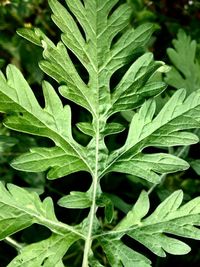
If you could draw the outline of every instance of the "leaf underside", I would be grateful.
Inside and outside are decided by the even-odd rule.
[[[39,266],[54,267],[64,267],[62,259],[70,246],[80,239],[84,239],[86,243],[84,253],[83,266],[102,266],[102,262],[95,258],[89,246],[92,240],[98,240],[111,266],[126,266],[146,267],[151,266],[150,260],[125,245],[121,239],[125,234],[141,243],[157,255],[162,257],[169,253],[179,255],[188,253],[190,248],[175,237],[169,237],[165,234],[200,239],[199,230],[195,227],[200,225],[199,197],[180,207],[182,200],[182,192],[178,191],[162,202],[152,214],[146,217],[149,211],[149,200],[147,192],[142,192],[138,200],[126,217],[109,232],[102,231],[94,212],[100,207],[104,207],[107,221],[111,222],[113,217],[112,202],[101,192],[100,179],[109,172],[117,172],[134,175],[153,184],[159,184],[161,175],[185,170],[189,167],[188,163],[178,157],[165,153],[145,153],[145,147],[167,147],[196,144],[199,138],[188,130],[200,127],[200,91],[196,90],[186,97],[186,90],[178,89],[157,115],[154,97],[161,93],[166,88],[166,84],[153,79],[156,73],[162,70],[164,63],[153,59],[152,53],[146,52],[145,48],[154,30],[154,24],[144,24],[134,28],[130,27],[131,7],[127,4],[117,5],[118,0],[91,0],[77,1],[66,0],[68,9],[56,0],[48,0],[53,13],[52,19],[61,31],[61,40],[56,46],[41,30],[20,29],[18,33],[35,44],[43,47],[43,61],[39,63],[42,70],[60,84],[58,92],[45,80],[42,85],[45,107],[41,107],[30,87],[19,70],[13,64],[7,67],[6,76],[0,72],[0,112],[6,113],[5,126],[13,130],[49,138],[55,145],[49,148],[43,147],[34,148],[14,160],[11,165],[18,170],[33,172],[47,171],[47,179],[55,179],[80,171],[88,172],[92,177],[92,184],[88,192],[74,192],[60,199],[58,205],[67,208],[91,208],[89,215],[79,226],[72,226],[57,221],[51,199],[40,200],[36,193],[31,193],[13,185],[0,186],[0,238],[3,239],[35,223],[48,227],[52,232],[52,236],[38,243],[29,245],[22,249],[20,254],[7,266],[14,267],[18,266],[31,267]],[[92,140],[85,146],[81,145],[72,136],[71,109],[69,105],[63,105],[60,95],[91,112],[92,122],[78,122],[77,127],[82,133],[90,136]],[[117,122],[107,122],[113,114],[135,109],[125,143],[121,148],[111,151],[106,147],[104,137],[124,131],[124,126]],[[74,55],[88,74],[88,80],[80,74],[73,62]],[[113,89],[110,85],[111,77],[121,72],[122,67],[127,69],[121,74]]]

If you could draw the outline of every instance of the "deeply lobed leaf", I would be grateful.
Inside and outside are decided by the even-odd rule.
[[[149,210],[149,199],[148,194],[144,191],[140,194],[139,198],[133,208],[121,222],[116,226],[114,230],[109,233],[105,233],[99,239],[105,251],[112,266],[115,266],[114,261],[117,266],[123,266],[118,262],[123,261],[119,256],[124,254],[127,256],[127,260],[126,264],[129,264],[128,258],[131,257],[131,252],[128,252],[126,246],[119,240],[126,234],[141,243],[158,256],[163,257],[167,256],[165,252],[176,255],[186,254],[190,251],[190,247],[183,242],[178,240],[176,236],[180,236],[200,240],[200,230],[194,226],[199,226],[200,211],[199,204],[200,198],[198,197],[181,206],[180,206],[183,199],[183,194],[181,190],[178,190],[162,202],[151,215],[146,216]],[[135,257],[139,263],[136,264],[145,264],[142,266],[151,266],[150,262],[139,256],[139,258]],[[120,252],[115,253],[116,250],[110,246],[118,246],[120,243]],[[166,234],[171,234],[175,237],[168,237]],[[131,263],[135,262],[132,258]]]
[[[195,90],[200,89],[200,65],[197,59],[197,44],[195,40],[191,40],[191,37],[186,34],[183,30],[179,30],[177,35],[177,39],[174,39],[173,42],[174,48],[168,48],[167,51],[168,56],[173,65],[171,71],[166,74],[165,81],[170,85],[178,89],[181,88],[186,88],[188,93],[188,94]]]
[[[186,131],[200,126],[200,92],[197,90],[186,98],[185,90],[178,90],[156,116],[155,112],[156,106],[153,97],[161,93],[167,86],[162,82],[155,82],[154,77],[157,72],[163,71],[164,62],[154,61],[152,53],[144,53],[147,44],[154,30],[153,24],[143,24],[136,28],[130,27],[129,22],[131,11],[129,4],[117,5],[119,0],[103,0],[66,1],[68,9],[56,0],[48,0],[53,13],[52,18],[62,32],[60,41],[56,46],[40,29],[28,30],[19,30],[19,34],[38,45],[42,46],[44,59],[40,64],[41,69],[60,84],[59,91],[62,96],[89,111],[92,116],[92,122],[80,122],[76,125],[81,132],[91,137],[91,141],[84,147],[74,140],[72,134],[71,111],[69,105],[63,106],[60,98],[52,86],[45,81],[42,86],[45,103],[44,109],[40,106],[34,94],[18,69],[11,65],[7,68],[7,77],[0,73],[0,111],[8,115],[4,123],[8,127],[14,130],[49,138],[56,144],[50,148],[35,148],[14,160],[12,166],[16,169],[35,172],[48,170],[48,178],[53,179],[80,171],[88,171],[92,177],[92,184],[87,192],[74,192],[60,199],[58,203],[61,207],[74,208],[90,208],[89,214],[78,227],[72,227],[59,222],[56,218],[53,210],[52,201],[48,198],[41,202],[38,196],[12,185],[8,185],[8,191],[2,184],[0,188],[0,235],[2,239],[35,223],[48,227],[53,233],[51,237],[38,243],[25,247],[9,266],[33,266],[63,267],[62,258],[70,246],[79,239],[85,239],[83,266],[103,266],[92,251],[93,240],[97,240],[102,247],[111,266],[135,266],[147,267],[152,264],[147,258],[126,246],[120,239],[126,234],[140,242],[159,256],[165,256],[165,251],[174,254],[186,254],[190,248],[184,243],[165,234],[170,234],[199,239],[199,230],[194,226],[199,226],[199,197],[180,207],[183,195],[180,191],[176,192],[159,205],[151,215],[147,216],[150,204],[147,193],[143,191],[133,208],[122,221],[111,232],[104,232],[96,214],[98,207],[104,207],[106,223],[113,222],[113,205],[109,198],[102,193],[100,179],[109,172],[121,172],[135,175],[157,185],[160,181],[159,174],[163,174],[185,170],[189,167],[185,161],[167,153],[146,153],[145,148],[155,146],[166,147],[180,145],[190,145],[198,142],[197,136]],[[125,128],[120,123],[111,121],[114,113],[135,109],[124,146],[116,150],[109,152],[104,137],[121,132]],[[117,82],[111,87],[113,77],[119,74]],[[74,65],[76,60],[83,72]]]

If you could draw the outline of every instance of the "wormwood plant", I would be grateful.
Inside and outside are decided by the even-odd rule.
[[[199,89],[200,85],[200,64],[199,60],[197,56],[197,44],[195,40],[191,40],[191,37],[186,35],[186,34],[182,29],[177,33],[177,38],[172,41],[174,48],[168,48],[167,53],[170,60],[174,65],[170,71],[166,75],[166,82],[170,85],[176,88],[186,88],[188,93],[190,93],[195,90]]]
[[[12,163],[12,167],[22,171],[38,172],[48,170],[47,179],[55,179],[80,171],[88,172],[93,179],[88,192],[72,192],[58,201],[59,206],[67,208],[90,209],[88,216],[79,225],[69,225],[57,220],[52,200],[49,196],[42,202],[37,194],[11,184],[0,186],[0,236],[1,240],[35,223],[49,228],[53,233],[50,237],[42,241],[19,248],[19,255],[10,262],[9,267],[34,267],[38,266],[55,267],[65,266],[62,258],[76,241],[84,240],[82,267],[106,266],[145,267],[151,266],[151,261],[139,252],[130,248],[122,239],[126,235],[140,242],[156,255],[163,257],[168,253],[179,255],[188,253],[191,248],[175,236],[200,239],[200,230],[194,226],[200,226],[200,198],[198,197],[181,206],[183,195],[182,191],[176,191],[161,203],[154,211],[150,210],[149,193],[143,190],[133,207],[121,221],[113,223],[114,214],[112,202],[102,191],[100,181],[107,173],[116,172],[134,175],[149,182],[153,187],[160,182],[163,174],[184,170],[189,167],[188,163],[177,157],[167,153],[147,153],[144,149],[148,147],[165,147],[190,145],[198,142],[197,136],[188,130],[200,127],[200,91],[197,90],[187,97],[184,88],[177,91],[156,116],[154,97],[163,91],[166,87],[164,83],[155,81],[154,74],[164,69],[164,62],[154,61],[152,54],[143,50],[155,29],[152,24],[144,24],[134,29],[129,26],[130,8],[128,4],[118,5],[118,0],[91,0],[77,1],[66,0],[67,7],[62,6],[57,0],[48,0],[53,13],[53,21],[62,30],[61,41],[56,45],[39,30],[19,30],[19,34],[45,49],[43,55],[44,59],[40,64],[41,69],[60,84],[59,93],[64,97],[89,111],[93,120],[76,124],[80,131],[92,138],[86,146],[80,144],[72,137],[71,109],[69,105],[63,105],[62,101],[50,83],[44,81],[42,85],[45,107],[40,106],[33,92],[18,69],[14,65],[7,66],[6,77],[1,72],[0,79],[0,111],[7,114],[4,124],[10,129],[51,139],[54,143],[54,147],[40,147],[32,149],[28,153],[17,158]],[[120,148],[113,150],[107,148],[104,138],[123,131],[124,127],[119,123],[112,121],[113,115],[128,110],[135,110],[125,142]],[[98,216],[99,207],[104,208],[105,219],[111,227],[104,228]],[[79,60],[89,77],[88,82],[74,63],[74,57]],[[120,78],[115,86],[111,87],[111,78],[120,69]],[[104,255],[101,259],[96,252],[96,247]]]

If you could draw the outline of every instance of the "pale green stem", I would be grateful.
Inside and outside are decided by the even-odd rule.
[[[25,246],[21,244],[17,242],[17,241],[10,237],[6,237],[4,240],[4,242],[16,249],[18,252]]]
[[[90,210],[89,219],[88,233],[87,236],[85,243],[83,259],[82,267],[87,267],[89,266],[88,262],[88,258],[90,253],[92,242],[92,233],[95,215],[98,207],[96,205],[96,198],[98,187],[98,170],[99,152],[99,122],[97,122],[96,141],[95,163],[95,171],[93,176],[92,193],[92,205]]]

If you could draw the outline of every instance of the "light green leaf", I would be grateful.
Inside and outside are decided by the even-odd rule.
[[[51,85],[45,81],[43,84],[43,90],[45,101],[45,108],[43,109],[40,107],[31,89],[17,68],[11,65],[7,69],[7,83],[4,78],[0,79],[0,83],[1,87],[0,92],[0,110],[11,114],[5,121],[5,125],[11,129],[28,133],[47,137],[52,139],[57,146],[56,148],[45,149],[41,149],[31,152],[28,157],[29,161],[28,161],[23,157],[13,163],[16,169],[31,171],[38,171],[45,170],[50,167],[54,167],[49,172],[49,178],[57,178],[70,173],[71,172],[75,172],[81,170],[88,170],[87,164],[85,158],[85,149],[73,140],[71,132],[71,112],[69,106],[63,107],[62,103]],[[58,156],[62,159],[65,155],[65,165],[59,166],[63,163],[58,163]],[[39,158],[44,161],[42,165],[34,164]],[[17,164],[19,161],[19,167]]]
[[[84,39],[75,21],[70,13],[57,1],[49,1],[50,6],[53,12],[53,14],[52,18],[55,24],[61,29],[63,33],[62,38],[63,41],[69,49],[75,53],[75,54],[84,65],[87,66],[89,61],[88,56],[89,56],[86,50],[86,44]],[[73,9],[77,16],[81,16],[80,22],[82,23],[83,19],[86,19],[86,13],[81,2],[77,1],[76,3],[72,3],[68,2],[69,7],[73,8]]]
[[[200,127],[200,118],[199,114],[200,106],[200,91],[195,92],[185,99],[185,90],[178,90],[171,98],[155,118],[154,115],[156,106],[154,101],[150,100],[143,104],[138,113],[134,114],[130,127],[127,139],[125,145],[121,148],[113,152],[109,157],[106,169],[104,173],[112,171],[123,172],[135,175],[153,183],[159,183],[160,179],[156,173],[162,173],[175,172],[187,169],[189,166],[186,162],[174,156],[162,153],[147,155],[140,153],[145,148],[151,146],[169,146],[193,144],[198,142],[198,137],[191,133],[178,132],[182,130]]]
[[[11,184],[7,184],[8,191],[2,183],[0,183],[0,211],[1,209],[0,218],[0,238],[1,240],[8,236],[17,232],[35,223],[43,225],[49,228],[53,232],[59,234],[68,234],[71,232],[78,236],[78,232],[75,231],[72,227],[65,224],[59,222],[56,218],[54,212],[53,204],[51,199],[47,198],[42,202],[39,198],[38,194],[34,192],[29,192],[21,188]]]
[[[148,193],[143,192],[140,196],[132,211],[130,211],[127,215],[118,225],[113,233],[118,233],[122,237],[124,232],[144,245],[154,253],[159,256],[164,257],[166,256],[165,252],[176,255],[186,254],[190,251],[190,247],[183,242],[178,240],[175,236],[180,236],[200,240],[200,230],[194,226],[200,226],[200,196],[192,200],[180,207],[183,198],[183,194],[181,190],[175,192],[166,199],[157,207],[153,213],[144,219],[141,218],[145,216],[149,209]],[[175,237],[169,237],[164,234],[171,234]],[[141,212],[139,209],[141,206]]]
[[[187,35],[183,30],[179,30],[178,35],[177,33],[177,38],[172,41],[174,48],[168,48],[167,51],[168,56],[173,65],[171,71],[167,73],[165,80],[168,84],[176,88],[186,88],[188,94],[195,90],[200,89],[200,65],[196,58],[196,49],[197,45],[195,40],[191,40],[191,37]]]
[[[190,161],[190,164],[193,170],[199,175],[200,175],[200,160],[198,159]]]
[[[103,239],[104,238],[100,239],[100,242],[105,252],[111,266],[122,267],[124,266],[129,267],[137,266],[138,267],[149,267],[151,266],[151,262],[144,256],[126,246],[119,240],[115,240]]]
[[[51,237],[45,240],[29,245],[25,247],[21,250],[19,255],[12,260],[8,266],[9,267],[43,267],[41,266],[48,267],[64,267],[63,262],[62,264],[62,259],[66,252],[69,248],[77,239],[77,238],[70,234],[66,235],[57,235],[53,234]]]
[[[190,248],[187,244],[174,238],[169,237],[164,235],[160,233],[152,233],[147,231],[144,235],[140,233],[135,232],[137,233],[135,235],[130,234],[130,236],[138,241],[144,245],[152,251],[152,252],[161,257],[166,257],[166,252],[170,254],[177,255],[183,255],[189,253],[191,249]]]
[[[126,229],[126,228],[136,224],[140,223],[141,219],[148,213],[150,206],[148,195],[144,190],[140,195],[137,201],[133,207],[128,213],[125,220],[122,220],[120,224],[117,228],[121,230],[122,228]]]
[[[51,165],[51,169],[48,172],[47,176],[49,179],[53,179],[57,178],[62,177],[71,173],[83,170],[85,170],[85,166],[75,155],[66,153],[64,150],[58,147],[55,147],[51,148],[35,148],[31,149],[29,153],[26,153],[21,156],[20,156],[12,161],[11,166],[15,168],[16,169],[31,172],[39,172],[47,170]]]
[[[20,28],[22,29],[18,29],[17,32],[19,35],[28,40],[36,45],[41,46],[42,46],[41,43],[40,37],[38,36],[34,30],[25,28]]]
[[[70,192],[70,195],[65,196],[59,199],[58,204],[59,206],[67,208],[77,208],[79,209],[86,208],[90,207],[92,202],[88,194],[89,193],[80,192],[74,191],[76,192]]]
[[[133,63],[121,80],[115,88],[112,97],[113,112],[123,111],[124,110],[136,108],[140,104],[142,103],[147,96],[153,96],[160,93],[166,88],[166,84],[161,82],[148,82],[149,78],[156,72],[163,63],[161,62],[154,62],[152,53],[146,53]]]
[[[167,173],[171,173],[184,170],[189,168],[189,164],[185,161],[175,156],[168,154],[161,153],[149,154],[143,154],[139,153],[139,154],[132,158],[133,159],[125,160],[118,160],[115,164],[112,170],[114,171],[121,172],[134,175],[140,177],[149,181],[153,183],[159,183],[160,181],[160,176],[156,173],[162,174]]]

